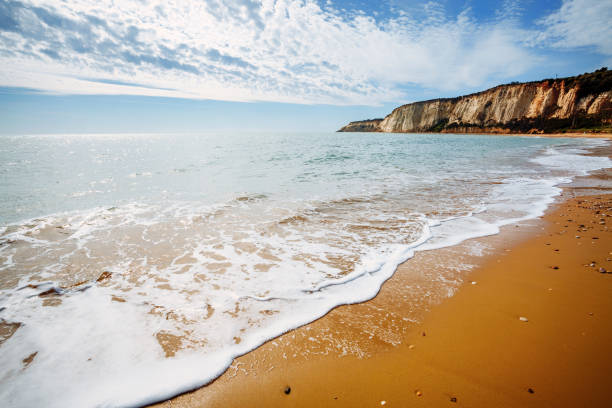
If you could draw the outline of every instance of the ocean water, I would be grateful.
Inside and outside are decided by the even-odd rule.
[[[0,371],[0,398],[4,406],[131,406],[157,401],[204,384],[222,374],[234,358],[287,331],[317,319],[335,306],[372,299],[399,264],[411,258],[415,252],[451,246],[470,238],[496,234],[501,226],[539,216],[561,191],[558,186],[590,171],[612,166],[610,159],[585,154],[607,141],[467,135],[307,133],[282,134],[226,133],[179,135],[57,135],[0,137]]]

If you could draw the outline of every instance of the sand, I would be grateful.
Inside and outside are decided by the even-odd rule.
[[[500,235],[476,240],[488,245],[484,256],[465,254],[474,242],[438,251],[423,252],[401,266],[373,301],[339,307],[315,322],[284,335],[237,359],[226,373],[209,385],[160,404],[164,407],[301,407],[322,406],[345,407],[407,406],[538,407],[612,407],[612,244],[612,194],[579,195],[593,191],[593,183],[577,180],[541,220],[505,228]],[[460,259],[460,263],[481,265],[467,273],[454,268],[443,271],[427,269],[440,257]],[[447,281],[462,280],[462,284],[451,298],[426,285],[448,287],[451,292],[454,285],[431,281],[431,274],[441,274]],[[406,296],[407,292],[430,293],[425,297]],[[600,172],[600,180],[609,180],[609,173]]]

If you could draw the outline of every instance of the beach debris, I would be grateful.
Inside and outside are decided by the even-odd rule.
[[[53,287],[45,291],[38,294],[39,297],[56,296],[63,294],[63,291],[59,288]]]
[[[22,360],[22,362],[24,366],[24,368],[28,367],[32,362],[38,353],[38,351],[32,353],[31,354]]]
[[[581,237],[577,235],[576,237],[575,235],[575,238],[579,238]]]
[[[420,390],[416,390],[415,393],[415,394],[417,397],[421,397],[423,395],[421,391]]]
[[[451,397],[450,400],[450,402],[456,403],[457,402],[457,398],[455,397]]]
[[[524,317],[525,316],[521,316],[520,315],[519,320],[523,322],[528,322],[528,318]]]
[[[386,405],[386,401],[385,400],[381,400],[383,401],[380,401],[380,405],[382,406]]]
[[[599,270],[599,272],[603,274],[608,272],[606,270],[606,269],[602,267],[600,267]]]
[[[472,285],[476,285],[478,283],[476,281],[472,281],[471,283]]]
[[[410,349],[414,349],[415,347],[415,345],[413,344],[411,344],[407,347]]]
[[[528,393],[533,394],[536,392],[531,388],[528,388]]]
[[[557,266],[552,266],[551,268],[555,270],[558,270],[560,268]]]
[[[97,279],[96,282],[100,283],[109,279],[112,277],[112,273],[108,271],[103,271]]]
[[[290,386],[286,386],[284,390],[284,394],[287,395],[289,395],[291,392],[291,388]]]

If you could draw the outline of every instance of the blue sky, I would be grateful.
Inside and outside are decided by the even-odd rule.
[[[163,0],[95,0],[0,0],[0,133],[192,132],[226,130],[281,131],[332,131],[348,121],[383,116],[398,105],[419,100],[465,94],[502,83],[572,75],[612,65],[612,0],[534,0],[472,1],[344,0],[185,0],[174,2]]]

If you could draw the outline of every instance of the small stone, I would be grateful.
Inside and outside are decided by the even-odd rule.
[[[476,285],[478,283],[476,281],[472,281],[471,283],[472,285]]]
[[[108,271],[103,271],[101,275],[97,278],[96,282],[103,282],[111,278],[112,277],[112,273]]]
[[[457,398],[455,397],[451,397],[450,400],[451,402],[455,403],[457,402]]]
[[[422,332],[422,336],[425,337],[426,335],[426,333],[424,332]]]
[[[382,406],[386,405],[386,401],[384,400],[383,399],[380,403],[381,407]]]
[[[552,269],[557,270],[560,268],[557,266],[553,266]]]
[[[528,388],[528,393],[533,394],[536,392],[531,388]]]
[[[410,349],[414,349],[415,347],[415,345],[411,344],[407,347]]]
[[[420,390],[416,390],[415,393],[415,394],[417,397],[421,397],[423,395],[421,391]]]
[[[519,320],[523,322],[528,322],[528,318],[522,316],[518,318],[520,319]]]
[[[576,237],[575,235],[575,238],[579,238],[581,237],[577,235]]]
[[[287,386],[284,390],[284,392],[287,396],[288,395],[291,393],[291,387]]]
[[[606,270],[606,269],[602,267],[600,267],[599,270],[599,272],[603,274],[608,272]]]

